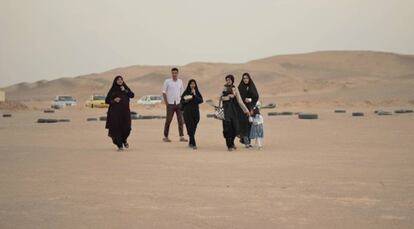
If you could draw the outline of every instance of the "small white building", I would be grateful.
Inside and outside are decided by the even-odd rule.
[[[4,91],[0,91],[0,102],[4,102],[5,100],[5,92]]]

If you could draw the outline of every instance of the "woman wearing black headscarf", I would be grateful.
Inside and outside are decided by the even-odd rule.
[[[108,129],[108,136],[112,138],[113,143],[119,148],[117,149],[122,151],[123,147],[130,148],[127,139],[131,130],[131,117],[129,104],[130,102],[130,98],[134,98],[134,94],[128,87],[121,76],[116,76],[114,80],[111,88],[108,93],[105,101],[109,106],[107,114],[106,129]]]
[[[257,103],[259,98],[259,95],[255,85],[249,73],[245,73],[242,75],[242,79],[238,87],[240,94],[241,97],[246,107],[251,111],[253,110]],[[250,135],[251,124],[249,121],[248,117],[247,117],[243,115],[241,116],[240,117],[240,135],[241,135],[240,139],[241,143],[245,144],[246,148],[248,148],[252,147],[250,141],[249,135]]]
[[[181,97],[181,101],[180,103],[182,106],[184,120],[188,136],[189,134],[189,148],[197,149],[195,138],[195,133],[200,119],[199,104],[203,103],[203,98],[201,94],[198,89],[197,83],[194,79],[190,79],[186,88]]]
[[[240,123],[239,119],[242,115],[249,116],[249,111],[243,102],[239,92],[238,88],[234,86],[234,75],[228,75],[225,77],[226,83],[220,97],[222,104],[224,112],[223,129],[223,135],[226,140],[226,144],[229,151],[232,151],[236,149],[234,142],[236,136],[240,134]]]

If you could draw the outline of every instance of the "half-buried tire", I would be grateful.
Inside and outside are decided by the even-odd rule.
[[[99,119],[95,118],[87,118],[87,121],[97,121]]]
[[[58,122],[70,122],[70,119],[58,119]]]
[[[37,123],[56,123],[59,121],[56,119],[43,118],[39,118],[37,121]]]
[[[394,113],[399,114],[409,113],[413,113],[413,110],[399,109],[400,110],[395,110]]]
[[[12,114],[3,114],[2,117],[12,117]]]
[[[352,116],[356,117],[360,117],[364,116],[364,113],[362,112],[354,112],[353,111]]]
[[[308,113],[299,113],[298,116],[299,119],[316,119],[320,118],[318,116],[318,114]]]
[[[377,111],[376,114],[380,116],[387,115],[392,115],[392,113],[387,111]]]
[[[138,117],[140,118],[138,119],[142,119],[146,120],[150,119],[154,119],[154,116],[148,115],[142,115]]]
[[[338,109],[333,112],[337,113],[346,113],[346,110],[340,109]]]
[[[269,104],[262,106],[261,109],[271,109],[276,108],[276,104],[272,103],[269,103]]]
[[[289,111],[285,111],[283,112],[268,112],[268,116],[289,116],[294,114],[294,113]]]
[[[42,112],[47,113],[55,113],[55,110],[51,109],[46,109]]]
[[[102,121],[106,121],[107,119],[107,117],[106,116],[103,116],[99,117],[99,120]]]

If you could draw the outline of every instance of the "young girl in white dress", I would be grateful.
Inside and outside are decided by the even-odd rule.
[[[251,115],[249,119],[252,124],[250,134],[250,136],[251,142],[254,138],[255,140],[255,144],[258,148],[260,151],[262,148],[262,140],[264,136],[263,131],[263,119],[262,115],[261,115],[258,107],[256,107],[251,111]]]

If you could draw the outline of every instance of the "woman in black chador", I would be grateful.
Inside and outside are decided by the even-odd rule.
[[[220,98],[223,104],[224,113],[223,128],[223,135],[226,140],[226,144],[229,151],[235,150],[236,148],[234,144],[235,137],[240,134],[240,125],[239,120],[241,115],[249,115],[249,111],[243,102],[239,92],[238,88],[234,86],[234,75],[227,75],[225,78],[226,82]]]
[[[203,99],[201,94],[198,89],[197,83],[194,79],[190,79],[187,86],[181,97],[181,102],[183,113],[186,129],[190,139],[189,142],[189,147],[194,148],[192,149],[197,149],[195,138],[195,134],[199,120],[200,120],[199,104],[203,103]]]
[[[243,102],[249,111],[252,111],[256,105],[258,101],[259,97],[259,95],[255,85],[249,73],[245,73],[242,75],[242,79],[238,87]],[[250,141],[249,135],[250,135],[251,124],[248,117],[244,115],[240,115],[240,139],[241,143],[245,144],[246,148],[248,148],[252,147]]]
[[[108,136],[112,138],[113,143],[119,148],[117,149],[122,151],[123,147],[128,148],[129,146],[127,139],[130,133],[131,129],[131,117],[129,104],[130,102],[130,98],[134,98],[134,94],[128,87],[121,76],[116,76],[114,80],[111,88],[108,93],[105,101],[109,106],[107,114],[106,128],[108,129]]]

